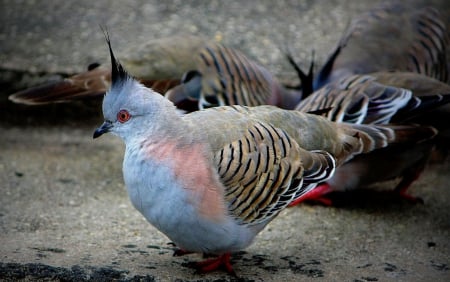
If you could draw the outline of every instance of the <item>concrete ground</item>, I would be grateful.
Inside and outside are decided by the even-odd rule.
[[[221,272],[199,275],[187,266],[187,262],[202,259],[200,255],[173,257],[170,241],[144,220],[131,205],[123,184],[121,170],[123,146],[117,138],[106,136],[94,141],[92,137],[93,130],[102,122],[99,100],[37,107],[27,107],[10,103],[6,98],[12,91],[64,75],[84,70],[90,62],[107,62],[107,50],[99,24],[106,25],[112,37],[118,57],[125,56],[127,48],[144,43],[148,39],[178,33],[201,34],[210,38],[220,38],[226,44],[240,49],[262,63],[279,76],[288,79],[294,77],[280,50],[287,44],[305,68],[313,48],[319,65],[323,62],[352,15],[368,8],[378,1],[265,1],[240,3],[241,1],[45,1],[1,1],[0,24],[0,162],[0,280],[33,280],[208,281],[450,281],[450,219],[449,158],[430,164],[422,176],[411,188],[411,193],[424,199],[425,204],[414,204],[394,199],[383,193],[361,192],[336,196],[337,207],[304,205],[286,210],[268,226],[248,249],[235,255],[233,261],[239,280]]]

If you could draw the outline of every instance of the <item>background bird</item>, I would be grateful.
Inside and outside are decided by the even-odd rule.
[[[408,78],[414,77],[416,81],[422,81],[419,85],[434,84],[443,86],[434,92],[421,92],[422,87],[416,92],[379,83],[377,76],[365,75],[353,75],[330,83],[313,93],[299,104],[296,109],[304,112],[313,111],[323,108],[331,109],[323,115],[330,120],[338,122],[349,122],[359,124],[381,124],[414,122],[425,126],[434,125],[442,125],[439,114],[434,116],[436,110],[450,102],[450,89],[447,85],[428,77],[413,73],[394,73],[392,75],[404,75]],[[333,177],[313,192],[307,194],[295,204],[305,200],[318,200],[327,204],[332,203],[323,197],[325,195],[334,191],[344,191],[364,187],[376,183],[397,178],[402,178],[394,190],[401,196],[412,201],[421,200],[406,194],[406,191],[422,172],[435,144],[434,135],[430,135],[428,141],[422,140],[418,143],[414,140],[399,146],[394,146],[356,157],[337,169]],[[446,114],[448,119],[450,113],[447,108]],[[382,73],[381,78],[387,73]],[[442,94],[441,90],[447,91]],[[400,81],[401,77],[395,81]]]
[[[130,56],[122,61],[127,69],[145,85],[160,93],[167,93],[167,98],[171,100],[181,109],[188,111],[192,111],[208,107],[224,105],[242,105],[253,106],[267,104],[279,106],[285,108],[292,108],[301,100],[301,92],[295,89],[290,89],[280,84],[276,78],[264,67],[250,59],[241,52],[218,43],[193,36],[175,36],[153,40],[137,49],[130,51]],[[33,105],[84,99],[103,95],[111,84],[110,66],[100,66],[93,63],[87,71],[59,81],[35,87],[13,94],[9,97],[13,102]]]
[[[209,271],[224,265],[229,273],[234,273],[230,261],[230,253],[247,247],[258,233],[287,205],[333,175],[335,168],[357,155],[370,152],[395,143],[402,143],[413,138],[421,139],[435,132],[433,128],[406,126],[375,126],[334,123],[316,115],[284,110],[271,106],[247,107],[236,106],[207,109],[183,115],[179,114],[172,102],[132,78],[115,58],[107,35],[112,64],[112,87],[104,98],[103,105],[104,123],[94,132],[94,139],[109,131],[122,138],[126,145],[123,166],[124,179],[131,201],[147,220],[169,237],[184,252],[198,252],[219,255],[219,257],[195,265],[202,271]]]
[[[450,67],[448,55],[449,33],[447,24],[446,13],[441,14],[438,8],[410,3],[402,2],[386,2],[374,8],[353,18],[344,34],[317,75],[314,82],[314,89],[318,89],[330,82],[352,74],[365,74],[383,71],[400,71],[420,73],[437,79],[444,82],[449,82],[449,73]]]
[[[179,84],[179,81],[185,71],[195,68],[195,62],[192,55],[196,53],[207,41],[206,39],[194,36],[182,35],[150,40],[146,43],[127,52],[128,56],[122,60],[124,65],[144,84],[158,91],[163,93],[173,86]],[[110,86],[111,82],[111,66],[96,63],[92,63],[86,72],[82,72],[67,78],[61,81],[53,81],[46,84],[30,88],[10,95],[10,100],[19,103],[32,105],[36,105],[59,102],[67,102],[79,99],[89,99],[103,96]]]

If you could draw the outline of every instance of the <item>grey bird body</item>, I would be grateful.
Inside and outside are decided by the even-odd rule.
[[[247,107],[237,106],[227,106],[207,109],[184,115],[179,115],[173,103],[129,76],[125,70],[115,59],[111,50],[112,68],[112,87],[103,100],[104,124],[95,131],[94,138],[110,131],[123,139],[126,146],[123,167],[124,180],[132,203],[152,224],[165,234],[186,252],[202,252],[220,255],[219,260],[232,273],[229,257],[230,253],[247,247],[258,233],[285,207],[332,176],[336,167],[358,155],[416,138],[421,139],[435,131],[431,128],[408,126],[375,126],[334,123],[320,116],[282,109],[272,106]],[[219,266],[215,262],[202,270],[207,271]]]

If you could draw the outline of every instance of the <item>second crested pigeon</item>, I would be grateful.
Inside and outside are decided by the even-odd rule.
[[[450,86],[429,77],[414,73],[396,72],[392,73],[382,72],[371,75],[354,75],[329,83],[300,102],[296,109],[305,112],[310,112],[325,108],[330,109],[323,115],[331,121],[361,124],[380,124],[412,122],[427,126],[431,125],[444,131],[449,129],[448,123],[443,125],[439,113],[445,113],[448,119],[450,112],[447,105],[450,101]],[[405,143],[400,146],[392,146],[388,148],[359,156],[339,167],[333,177],[312,192],[305,195],[296,201],[293,205],[306,200],[318,200],[325,203],[331,203],[323,196],[331,192],[351,190],[387,180],[398,178],[402,178],[395,190],[402,196],[412,201],[421,200],[405,194],[407,189],[423,170],[435,142],[422,140],[418,143],[413,139],[409,144]],[[387,85],[385,84],[394,84],[411,88],[407,89]]]
[[[141,83],[159,92],[164,94],[180,108],[188,112],[209,107],[225,105],[243,105],[252,106],[269,104],[291,109],[301,100],[301,92],[295,89],[285,87],[265,68],[238,51],[215,42],[192,36],[174,36],[167,38],[163,38],[151,41],[137,49],[129,51],[130,55],[124,61],[124,65],[131,74],[139,79]],[[24,90],[13,94],[9,97],[13,102],[34,105],[56,102],[63,102],[94,97],[99,97],[104,94],[111,84],[110,66],[94,66],[87,71],[62,80]]]

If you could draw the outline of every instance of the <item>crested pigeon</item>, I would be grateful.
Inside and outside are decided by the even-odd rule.
[[[415,73],[393,72],[394,73],[382,72],[369,75],[354,75],[329,83],[300,102],[296,109],[305,112],[326,108],[330,109],[324,114],[329,120],[339,122],[348,122],[358,124],[380,124],[413,122],[425,125],[431,125],[442,130],[448,130],[449,126],[440,120],[440,116],[436,117],[442,107],[447,121],[450,114],[448,106],[443,106],[450,102],[450,86],[432,78]],[[306,200],[314,200],[329,204],[331,202],[323,196],[334,191],[345,191],[396,178],[402,178],[394,190],[401,196],[412,201],[421,201],[407,194],[406,190],[418,177],[424,168],[433,147],[435,140],[417,143],[412,140],[409,144],[405,143],[400,146],[393,146],[356,157],[337,169],[333,177],[313,191],[307,194],[290,205],[295,205]],[[385,84],[392,84],[409,87],[409,89],[390,86]]]
[[[265,68],[246,57],[243,53],[215,42],[192,36],[175,36],[151,41],[137,49],[129,52],[130,54],[123,62],[128,71],[136,77],[145,85],[160,93],[164,94],[180,108],[189,112],[207,107],[226,105],[243,105],[252,106],[268,104],[292,109],[301,99],[301,92],[294,89],[285,87]],[[92,65],[87,72],[78,74],[60,81],[54,82],[28,89],[12,94],[9,98],[16,103],[33,104],[42,104],[54,102],[62,102],[93,97],[99,97],[104,94],[111,84],[111,66]]]
[[[436,132],[430,127],[359,125],[331,122],[320,116],[269,106],[250,107],[236,106],[217,107],[180,115],[172,102],[132,78],[114,56],[108,35],[105,34],[109,48],[112,64],[112,84],[103,101],[103,113],[105,121],[94,133],[94,139],[109,131],[122,138],[125,144],[123,175],[130,199],[134,206],[152,224],[165,234],[183,251],[177,253],[197,252],[217,255],[219,257],[196,264],[200,271],[208,272],[224,265],[229,273],[234,273],[230,261],[230,254],[248,246],[259,232],[287,205],[333,175],[335,168],[355,156],[414,138],[421,140]]]

